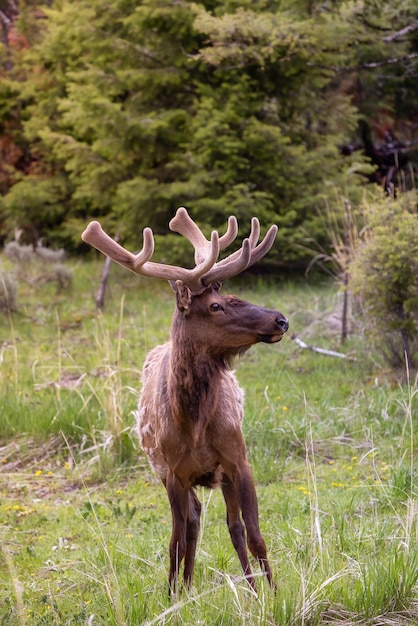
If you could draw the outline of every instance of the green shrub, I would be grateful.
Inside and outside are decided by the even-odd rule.
[[[383,199],[375,203],[366,205],[364,209],[367,226],[360,241],[350,268],[352,276],[352,288],[359,298],[366,337],[385,359],[389,365],[395,368],[402,367],[406,360],[410,367],[416,367],[418,356],[418,218],[415,198],[405,193],[398,199]]]

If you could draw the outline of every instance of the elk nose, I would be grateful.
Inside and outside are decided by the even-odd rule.
[[[289,327],[289,323],[287,319],[287,318],[282,317],[280,318],[276,318],[276,323],[278,326],[283,332],[283,333],[287,332],[287,331]]]

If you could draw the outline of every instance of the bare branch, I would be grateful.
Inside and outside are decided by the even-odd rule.
[[[12,23],[12,20],[8,18],[8,17],[1,9],[0,11],[0,19],[3,23],[4,24],[8,26]]]
[[[352,357],[342,353],[306,344],[303,340],[298,337],[298,336],[294,334],[290,337],[302,348],[325,355],[340,358],[346,359],[352,361],[356,361],[355,357]]]
[[[385,43],[389,43],[393,41],[418,29],[418,20],[401,29],[400,30],[393,33],[384,37],[383,40]]]
[[[355,66],[344,66],[340,67],[331,65],[328,66],[320,64],[312,63],[308,62],[308,66],[312,67],[316,67],[322,69],[332,71],[336,73],[350,72],[354,72],[363,69],[373,69],[386,66],[401,63],[410,60],[418,58],[418,52],[414,52],[398,57],[394,57],[378,61],[363,64]]]

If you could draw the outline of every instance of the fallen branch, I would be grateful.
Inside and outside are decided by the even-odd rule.
[[[303,340],[298,337],[298,336],[294,334],[290,336],[300,347],[306,349],[322,354],[329,356],[347,359],[351,361],[356,361],[356,358],[347,355],[342,353],[306,344]]]

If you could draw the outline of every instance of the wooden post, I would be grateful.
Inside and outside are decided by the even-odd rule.
[[[104,266],[98,291],[96,297],[96,308],[101,311],[104,309],[104,301],[106,289],[107,284],[110,271],[111,261],[110,257],[106,257]],[[119,240],[119,236],[115,235],[114,239],[116,242]]]
[[[351,207],[348,199],[344,199],[345,213],[344,238],[344,248],[345,256],[344,261],[345,265],[343,275],[343,284],[344,288],[343,297],[342,318],[341,337],[341,344],[343,344],[347,337],[348,333],[348,325],[347,321],[348,315],[348,268],[350,257],[350,246],[351,224]]]

